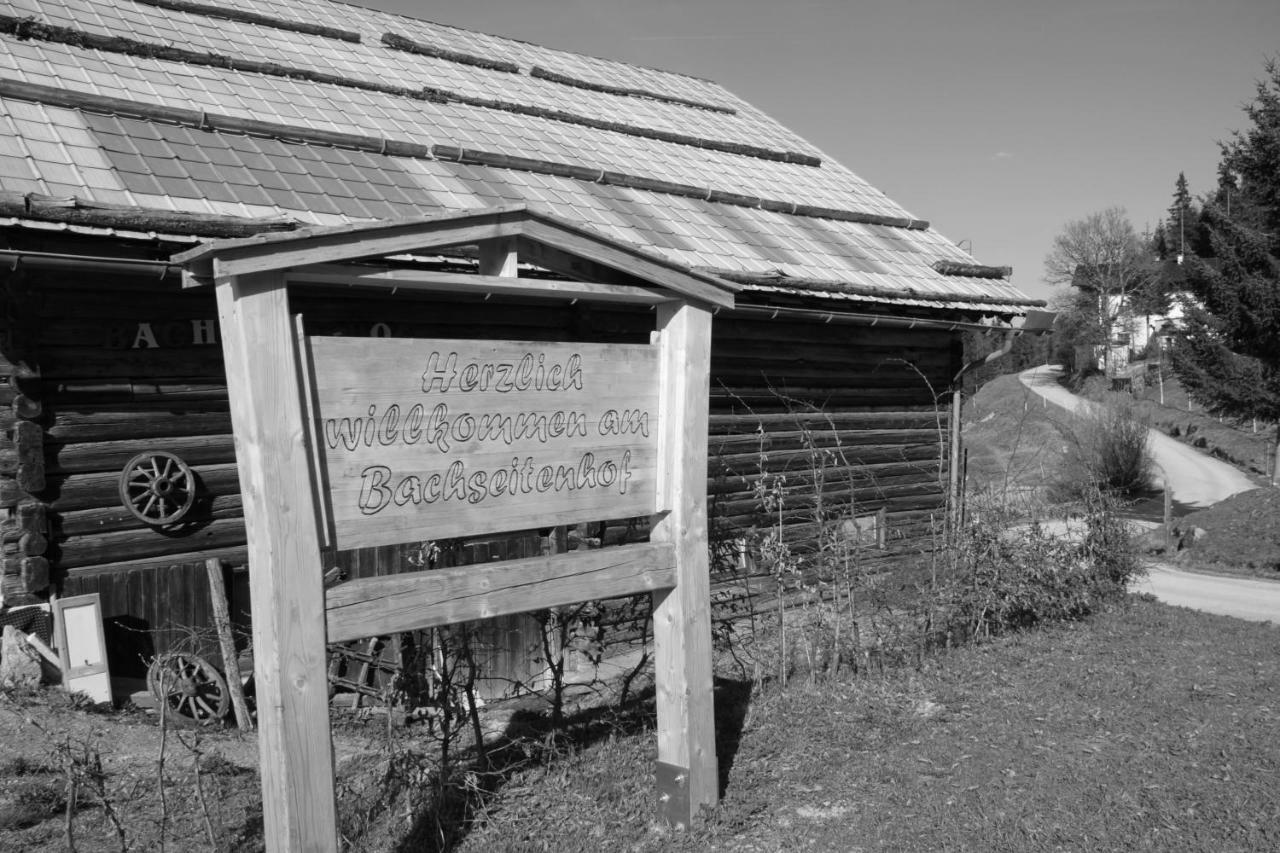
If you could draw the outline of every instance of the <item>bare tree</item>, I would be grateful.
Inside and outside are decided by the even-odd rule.
[[[1079,288],[1082,302],[1094,315],[1081,318],[1094,326],[1104,343],[1104,363],[1107,373],[1111,372],[1111,348],[1119,321],[1126,315],[1136,294],[1143,292],[1150,283],[1154,272],[1149,247],[1136,231],[1122,207],[1112,207],[1065,225],[1045,259],[1045,279],[1052,284],[1064,284]]]

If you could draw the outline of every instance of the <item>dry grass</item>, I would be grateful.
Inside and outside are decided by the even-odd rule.
[[[1273,794],[1280,749],[1273,732],[1280,719],[1280,672],[1275,629],[1138,602],[1089,621],[1010,637],[933,659],[923,670],[753,696],[735,751],[723,755],[728,783],[723,804],[686,836],[672,836],[652,824],[651,734],[610,738],[511,780],[459,849],[469,851],[534,850],[822,850],[839,851],[1260,850],[1280,848],[1280,808]]]

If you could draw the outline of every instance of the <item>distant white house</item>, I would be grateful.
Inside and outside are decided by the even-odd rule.
[[[1129,305],[1120,303],[1121,296],[1108,294],[1107,311],[1116,318],[1111,339],[1105,349],[1101,346],[1093,347],[1092,361],[1099,370],[1105,370],[1112,379],[1132,378],[1136,372],[1145,371],[1148,361],[1159,358],[1160,350],[1152,352],[1152,341],[1159,341],[1156,345],[1162,348],[1165,334],[1182,328],[1189,308],[1198,302],[1190,292],[1181,291],[1170,294],[1168,310],[1162,313],[1141,313],[1132,311]]]

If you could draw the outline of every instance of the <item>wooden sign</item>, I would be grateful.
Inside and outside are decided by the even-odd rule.
[[[520,342],[479,340],[353,338],[312,336],[306,339],[313,370],[313,440],[321,461],[322,489],[337,547],[345,549],[549,526],[570,521],[646,515],[655,511],[659,384],[658,347],[644,345]]]

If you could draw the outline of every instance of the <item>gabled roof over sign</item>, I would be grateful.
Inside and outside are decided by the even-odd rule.
[[[174,255],[174,261],[185,265],[192,279],[210,279],[340,263],[414,252],[435,252],[452,247],[473,245],[480,241],[522,238],[635,278],[683,298],[719,307],[732,307],[739,286],[700,272],[687,270],[655,254],[611,240],[591,231],[520,205],[391,221],[305,229],[291,233],[271,233],[245,238],[221,240]]]
[[[525,204],[621,244],[635,245],[680,267],[740,282],[745,296],[799,295],[808,299],[1010,314],[1035,304],[1008,281],[1008,269],[983,265],[824,153],[715,83],[321,0],[217,0],[14,0],[0,17],[0,213],[17,226],[51,223],[213,237],[237,233],[234,221],[278,228],[282,217],[308,227]]]

